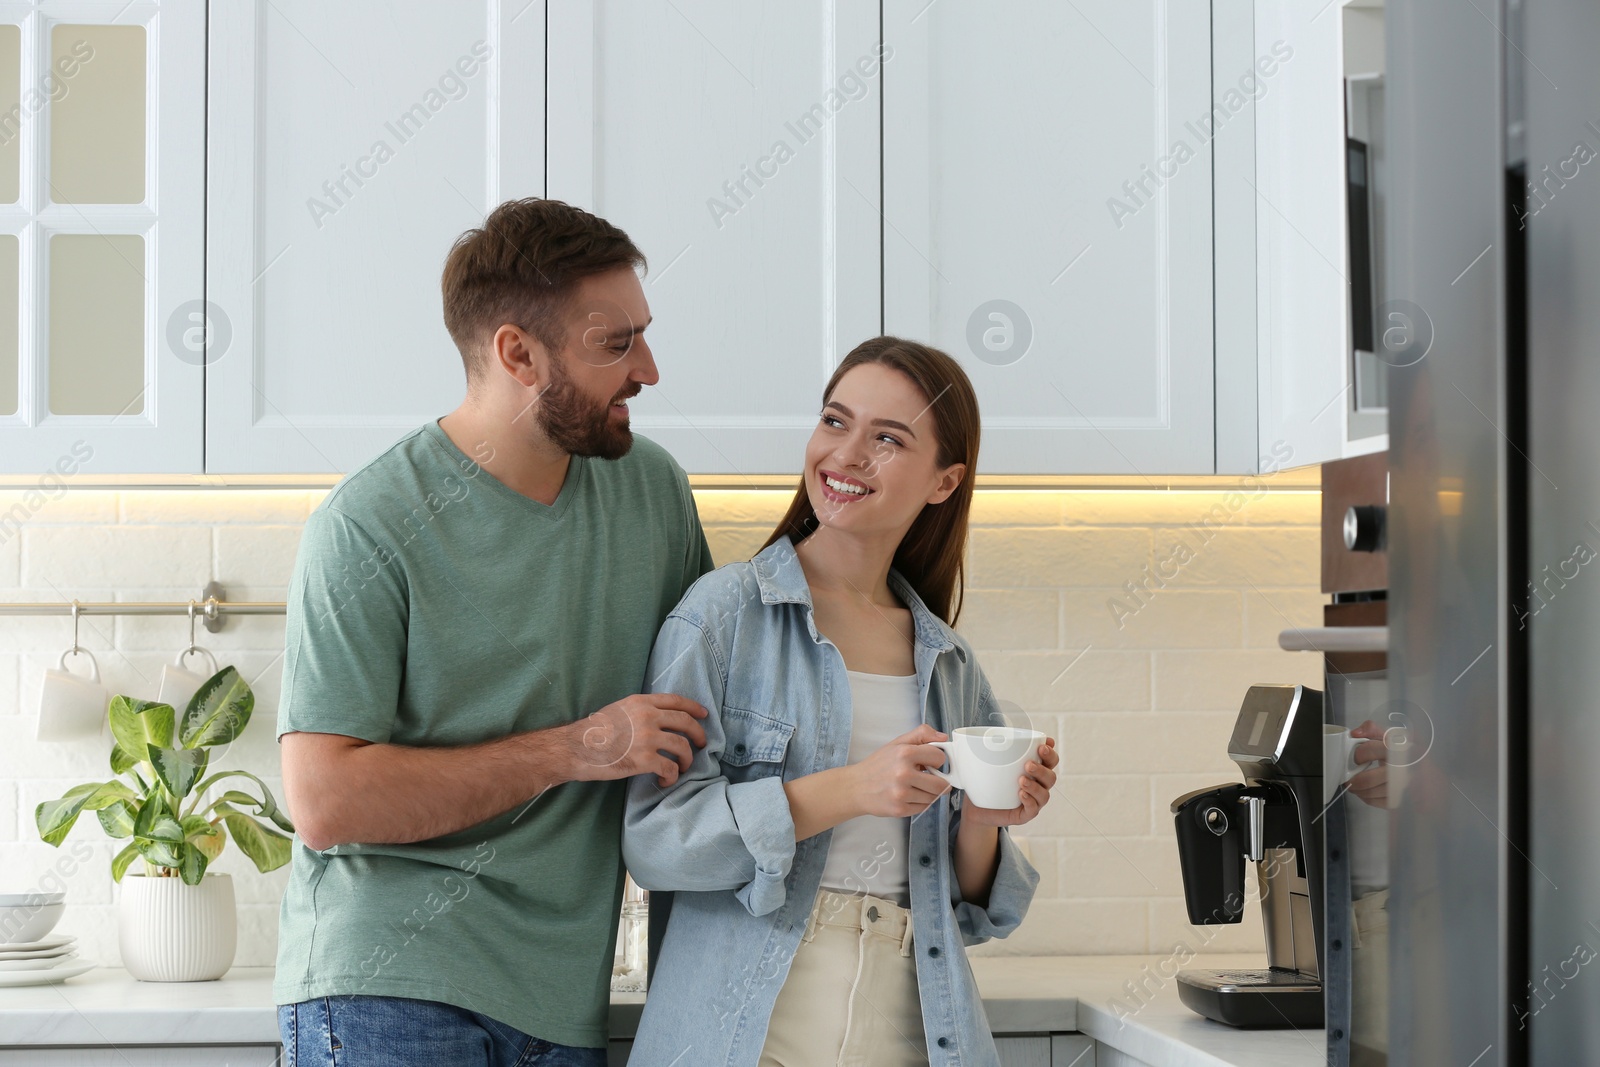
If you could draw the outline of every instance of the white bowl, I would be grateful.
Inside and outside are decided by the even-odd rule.
[[[64,911],[64,902],[59,900],[54,902],[6,906],[0,906],[0,947],[6,944],[35,942],[44,939],[56,925]]]
[[[30,906],[40,904],[61,903],[65,897],[65,892],[51,892],[33,891],[12,893],[0,892],[0,907]]]

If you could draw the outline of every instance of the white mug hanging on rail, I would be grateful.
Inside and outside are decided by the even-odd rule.
[[[172,664],[163,666],[158,697],[159,701],[170,705],[180,714],[201,685],[217,672],[216,660],[210,651],[195,645],[195,624],[198,605],[192,599],[189,604],[190,638],[188,647],[180,653]],[[187,660],[192,654],[202,657],[206,666],[206,673],[198,674],[187,668]]]
[[[106,719],[110,693],[100,682],[99,666],[90,652],[78,645],[78,604],[74,601],[72,610],[74,629],[72,648],[63,653],[56,668],[46,669],[42,683],[36,736],[39,741],[55,742],[97,738]],[[67,669],[68,658],[86,658],[89,669],[88,678]]]

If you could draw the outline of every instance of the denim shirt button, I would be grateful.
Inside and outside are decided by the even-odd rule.
[[[743,754],[747,747],[742,743],[736,743],[734,747],[734,752],[738,754]]]
[[[935,958],[939,957],[940,954],[940,950],[938,946],[931,946],[928,951],[929,956]]]
[[[936,1042],[938,1047],[943,1048],[947,1048],[949,1045],[949,1037],[940,1037]]]
[[[932,865],[932,861],[930,856],[924,855],[919,858],[919,861],[922,867],[928,867]]]

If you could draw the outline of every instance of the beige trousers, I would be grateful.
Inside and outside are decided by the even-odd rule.
[[[821,890],[776,1002],[759,1064],[763,1067],[926,1067],[928,1062],[912,944],[910,912],[889,900],[867,895]]]

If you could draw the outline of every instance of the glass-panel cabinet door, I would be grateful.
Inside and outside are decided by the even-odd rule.
[[[0,475],[198,473],[203,470],[205,327],[203,283],[205,0],[136,0],[132,3],[46,2],[0,4]]]

